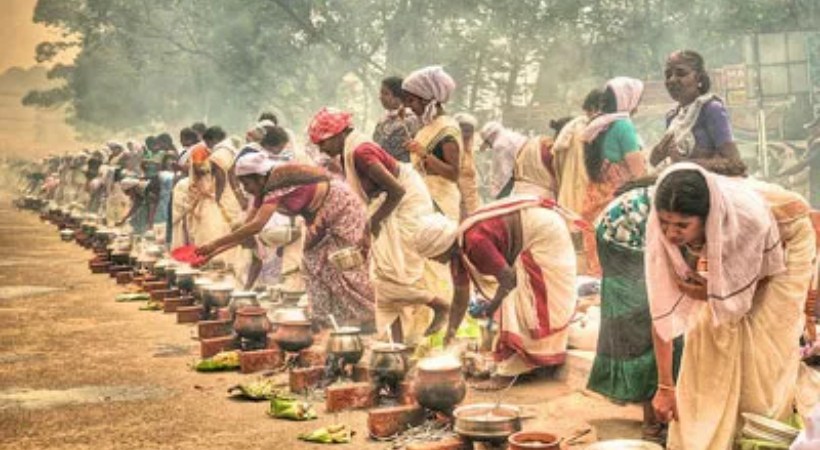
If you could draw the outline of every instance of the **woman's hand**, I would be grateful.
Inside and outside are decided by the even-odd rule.
[[[679,290],[690,298],[698,300],[706,301],[708,297],[707,288],[707,280],[695,272],[691,272],[686,280],[683,280],[679,277],[675,277],[675,281]]]
[[[672,151],[674,146],[673,142],[674,135],[671,133],[667,133],[653,148],[650,154],[650,163],[652,166],[656,166],[662,162],[668,157],[671,157],[674,152]]]
[[[678,420],[678,415],[676,399],[676,394],[674,390],[662,388],[658,388],[652,401],[652,405],[656,416],[661,422],[668,423],[674,420]]]
[[[420,157],[424,156],[426,152],[424,147],[417,141],[413,139],[408,139],[410,140],[405,141],[404,146],[407,151],[411,153],[415,154]]]
[[[209,242],[195,249],[195,253],[200,256],[204,257],[208,257],[215,252],[216,246],[213,242]]]

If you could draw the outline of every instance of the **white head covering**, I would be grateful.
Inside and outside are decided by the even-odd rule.
[[[430,66],[414,71],[402,81],[402,89],[426,100],[432,100],[426,107],[424,112],[421,118],[422,122],[426,124],[432,121],[436,113],[436,106],[448,102],[456,87],[456,83],[450,75],[445,72],[441,66]]]
[[[439,256],[446,252],[456,242],[458,228],[458,224],[454,221],[439,213],[434,213],[421,218],[419,227],[414,237],[416,251],[423,257],[428,258]]]
[[[478,121],[475,116],[465,112],[461,112],[454,115],[454,119],[460,124],[464,124],[472,126],[474,129],[478,128]]]
[[[266,174],[274,167],[281,164],[282,162],[272,158],[265,152],[255,151],[253,152],[246,153],[235,160],[235,170],[236,176],[257,175],[262,175]]]
[[[592,142],[602,132],[608,128],[610,124],[618,120],[630,117],[631,112],[637,108],[644,90],[644,85],[642,81],[634,78],[624,77],[617,77],[610,80],[606,83],[606,87],[612,90],[615,95],[617,112],[600,115],[591,121],[584,131],[582,137],[585,142]]]
[[[527,136],[510,129],[505,128],[500,122],[492,121],[485,124],[480,133],[483,139],[492,146],[493,151],[498,152],[505,152],[514,154],[527,142]]]

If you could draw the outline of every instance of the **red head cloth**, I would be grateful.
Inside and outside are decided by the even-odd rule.
[[[203,143],[198,143],[189,150],[191,156],[190,156],[192,164],[200,165],[204,164],[210,156],[210,151],[207,146]]]
[[[309,137],[314,144],[317,144],[340,133],[352,125],[352,114],[348,112],[343,111],[333,108],[322,108],[314,117],[311,122],[308,129]]]

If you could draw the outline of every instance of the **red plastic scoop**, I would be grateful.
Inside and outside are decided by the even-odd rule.
[[[172,258],[177,261],[189,264],[196,267],[205,263],[206,259],[196,253],[197,246],[192,244],[190,245],[182,246],[172,250],[171,253]]]

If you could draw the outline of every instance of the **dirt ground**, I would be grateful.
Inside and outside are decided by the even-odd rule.
[[[114,297],[123,290],[105,275],[90,275],[86,265],[91,253],[73,244],[61,242],[54,227],[39,221],[35,214],[13,210],[7,194],[0,197],[0,416],[0,448],[30,449],[141,448],[186,449],[209,447],[287,449],[322,447],[298,441],[296,435],[333,423],[346,423],[358,432],[353,442],[339,448],[384,449],[390,445],[367,439],[366,412],[325,414],[323,403],[316,403],[319,419],[307,422],[286,422],[267,417],[267,403],[249,403],[228,399],[226,388],[255,377],[236,373],[200,374],[189,369],[199,350],[194,326],[176,324],[175,315],[140,311],[136,303],[114,303]],[[543,430],[565,435],[590,425],[595,429],[589,438],[634,438],[640,435],[640,408],[617,406],[557,381],[545,380],[514,387],[504,398],[504,402],[520,405],[532,418],[524,421],[524,429]],[[470,392],[465,403],[496,399],[493,395]]]

